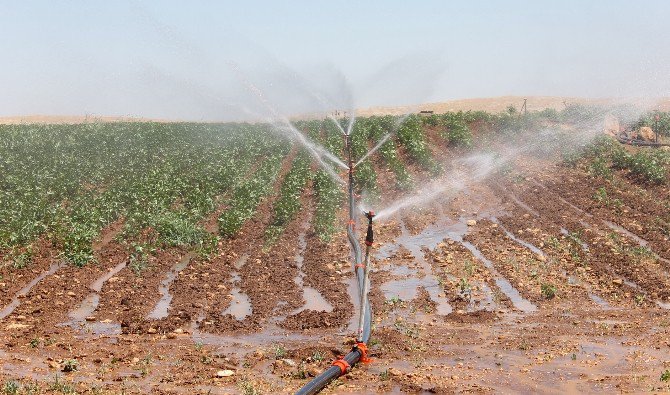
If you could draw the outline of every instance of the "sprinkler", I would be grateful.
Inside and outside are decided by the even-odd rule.
[[[365,213],[364,213],[366,217],[368,220],[368,226],[367,231],[366,238],[365,242],[368,247],[371,247],[374,241],[373,229],[372,227],[373,219],[375,215],[374,211],[370,210],[369,212]]]

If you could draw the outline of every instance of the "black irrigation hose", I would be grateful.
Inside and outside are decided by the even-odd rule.
[[[296,395],[310,395],[318,393],[332,381],[336,379],[342,375],[342,369],[338,366],[332,366],[316,377],[296,393]],[[349,366],[354,366],[359,361],[363,355],[362,351],[355,347],[355,348],[343,357],[343,360],[347,362]]]
[[[361,347],[368,342],[371,330],[371,308],[365,297],[367,277],[367,265],[363,266],[363,261],[361,247],[355,233],[356,209],[354,193],[353,164],[351,160],[351,143],[347,135],[346,147],[349,159],[349,222],[347,226],[347,234],[354,256],[354,261],[353,268],[357,278],[359,289],[359,296],[361,296],[361,309],[359,313],[363,318],[361,326],[357,335],[357,341],[363,343]],[[341,361],[337,361],[340,365],[334,365],[330,367],[313,379],[297,392],[296,395],[308,395],[317,394],[332,381],[336,379],[346,372],[348,367],[352,367],[365,356],[366,351],[355,345],[349,353],[342,357]],[[370,247],[372,243],[372,232],[371,227],[373,213],[368,214],[369,222],[368,231],[369,245],[366,237],[366,243],[368,246],[366,253],[366,264],[369,257]]]

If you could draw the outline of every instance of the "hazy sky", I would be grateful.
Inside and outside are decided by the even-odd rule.
[[[618,96],[670,96],[670,1],[590,1],[582,0],[534,1],[108,1],[24,1],[0,0],[0,116],[31,114],[69,114],[126,115],[179,119],[224,119],[339,108],[405,104],[461,98],[513,95]]]

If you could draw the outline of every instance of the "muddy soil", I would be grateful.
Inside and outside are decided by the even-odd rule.
[[[528,158],[510,174],[466,188],[451,199],[438,200],[421,210],[406,209],[376,224],[371,297],[374,321],[370,346],[373,362],[360,365],[330,385],[323,393],[594,393],[670,391],[661,375],[670,369],[670,277],[667,270],[670,247],[664,225],[666,203],[660,198],[650,202],[644,196],[668,197],[663,189],[641,190],[623,176],[617,184],[591,178],[583,171]],[[271,219],[272,198],[264,200],[254,218],[246,223],[237,237],[220,241],[216,252],[206,257],[181,249],[160,250],[144,267],[131,266],[127,248],[113,238],[114,226],[105,231],[96,248],[97,263],[80,269],[62,265],[48,245],[41,245],[31,266],[21,269],[2,267],[1,308],[12,307],[0,320],[0,378],[54,392],[162,394],[292,393],[350,349],[356,324],[356,284],[352,274],[352,260],[344,228],[347,212],[337,213],[343,229],[325,243],[315,234],[311,223],[316,201],[308,187],[301,198],[303,210],[273,246],[264,243],[264,233]],[[593,198],[601,187],[621,203],[607,204]],[[379,206],[400,195],[384,187]],[[205,222],[213,233],[220,208]],[[382,184],[396,184],[392,173],[379,176]],[[408,165],[416,180],[424,174],[416,165]],[[357,228],[363,238],[364,221]]]

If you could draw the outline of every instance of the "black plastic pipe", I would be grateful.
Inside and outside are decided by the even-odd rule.
[[[332,366],[318,376],[316,377],[296,393],[296,395],[310,395],[317,394],[331,382],[339,377],[344,373],[339,366]],[[361,360],[363,353],[359,348],[355,347],[342,358],[349,366],[353,366]]]

